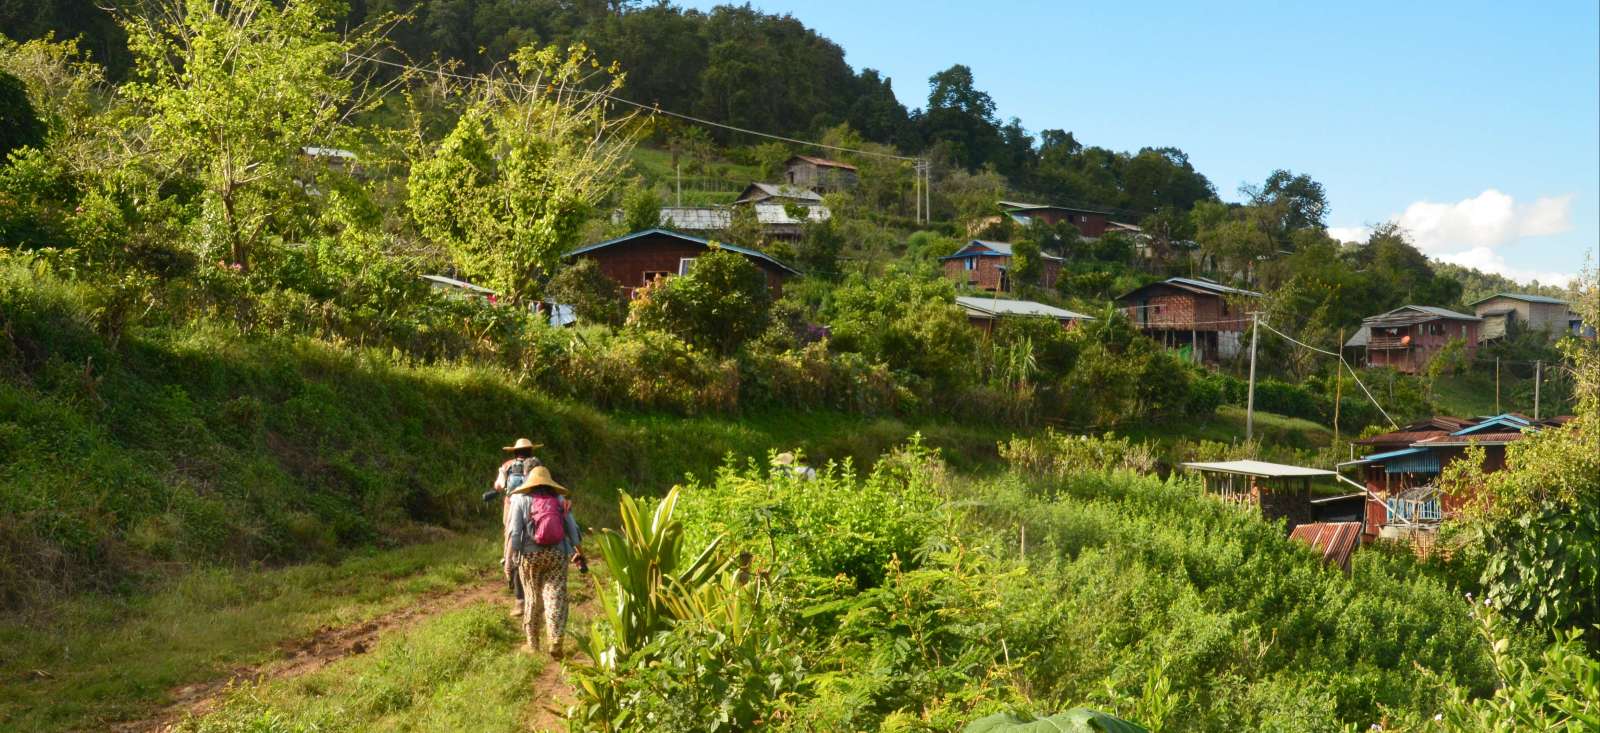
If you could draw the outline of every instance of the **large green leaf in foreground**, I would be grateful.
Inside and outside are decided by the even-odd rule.
[[[964,733],[1148,733],[1146,728],[1108,714],[1082,708],[1078,708],[1046,718],[1026,720],[1010,713],[999,713],[972,722],[964,729]]]

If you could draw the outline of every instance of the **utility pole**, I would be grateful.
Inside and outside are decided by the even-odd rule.
[[[1251,312],[1252,322],[1249,377],[1247,403],[1247,442],[1253,440],[1253,418],[1257,347],[1259,324],[1259,312]]]
[[[917,200],[917,224],[922,224],[922,160],[918,160],[912,168],[912,174],[910,174],[910,195]]]
[[[675,206],[680,207],[682,206],[681,194],[681,165],[675,161],[676,195],[676,201]]]
[[[1334,407],[1333,424],[1333,443],[1335,447],[1339,441],[1339,421],[1342,396],[1342,372],[1340,369],[1343,360],[1341,354],[1339,363],[1335,365],[1335,373],[1336,387]],[[1339,340],[1341,350],[1345,340],[1344,331],[1341,329]]]
[[[1501,383],[1500,358],[1496,356],[1495,363],[1495,414],[1502,414],[1501,409]]]
[[[1540,391],[1542,379],[1542,359],[1536,362],[1535,404],[1534,417],[1535,420],[1540,419],[1541,395]]]

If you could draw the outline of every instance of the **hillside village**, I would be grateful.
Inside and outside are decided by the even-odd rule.
[[[173,0],[92,8],[71,0],[0,7],[0,728],[39,731],[628,730],[1173,731],[1582,731],[1600,724],[1600,303],[1593,261],[1567,282],[1520,280],[1443,261],[1397,218],[1352,232],[1329,221],[1335,192],[1291,158],[1230,189],[1167,140],[1126,151],[1007,117],[954,52],[924,84],[846,63],[845,49],[795,17],[739,5],[499,0]],[[1543,272],[1508,250],[1501,272]]]

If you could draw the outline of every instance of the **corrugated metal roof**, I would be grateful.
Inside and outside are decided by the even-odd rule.
[[[795,160],[799,160],[811,163],[815,165],[826,167],[832,167],[846,169],[853,171],[858,170],[855,166],[842,162],[824,158],[802,155],[794,155],[788,160],[791,162]]]
[[[713,245],[711,241],[690,235],[661,228],[654,228],[636,232],[576,249],[563,254],[563,258],[569,258],[604,248],[627,243],[649,235],[663,235],[710,248],[714,246],[737,253],[766,262],[791,274],[800,275],[799,271],[765,253],[724,242],[717,242]]]
[[[1523,417],[1507,413],[1486,418],[1475,424],[1450,433],[1455,436],[1460,436],[1483,432],[1492,428],[1510,428],[1515,431],[1520,432],[1532,426],[1531,421]]]
[[[753,204],[759,223],[765,225],[795,225],[804,223],[808,221],[815,222],[830,219],[831,213],[826,206],[794,204],[807,210],[807,219],[795,219],[790,216],[786,205],[779,203],[764,202]]]
[[[1181,464],[1187,468],[1203,471],[1209,471],[1267,478],[1312,477],[1330,477],[1338,475],[1333,471],[1253,460],[1236,460],[1220,462],[1189,462]]]
[[[1381,314],[1363,319],[1363,323],[1369,326],[1396,326],[1409,325],[1439,318],[1444,318],[1458,320],[1481,321],[1480,317],[1460,313],[1443,308],[1431,306],[1406,305]]]
[[[1429,451],[1425,448],[1412,447],[1403,449],[1374,454],[1360,459],[1339,463],[1340,466],[1367,464],[1387,460],[1426,453]]]
[[[1013,243],[974,239],[955,253],[951,255],[940,258],[941,260],[960,259],[973,256],[1013,256]],[[1041,252],[1041,259],[1056,261],[1064,261],[1060,257]],[[977,252],[971,251],[976,246],[986,248],[990,252]]]
[[[1052,204],[1041,204],[1002,200],[997,203],[1002,209],[1008,212],[1035,210],[1054,210],[1083,213],[1090,213],[1109,216],[1113,213],[1106,209],[1094,207],[1056,205]]]
[[[1363,325],[1344,344],[1345,348],[1354,348],[1367,346],[1370,340],[1370,330],[1367,326]]]
[[[1502,445],[1522,439],[1525,433],[1520,432],[1495,432],[1463,435],[1438,436],[1419,441],[1416,445],[1420,446],[1439,447],[1482,445]]]
[[[969,314],[984,317],[1012,316],[1045,317],[1061,320],[1094,320],[1093,317],[1041,303],[1030,301],[964,296],[958,296],[956,303],[966,309]]]
[[[1406,445],[1433,437],[1438,437],[1448,434],[1443,430],[1423,430],[1419,431],[1397,431],[1373,436],[1353,441],[1357,445],[1371,445],[1402,444]]]
[[[1358,522],[1339,522],[1335,523],[1315,523],[1298,525],[1290,533],[1291,539],[1303,542],[1320,552],[1323,562],[1330,565],[1336,565],[1347,572],[1350,568],[1351,555],[1359,545],[1362,524]]]
[[[809,202],[821,203],[823,199],[821,195],[809,189],[789,184],[778,184],[759,182],[752,182],[742,193],[735,203],[741,203],[764,198],[755,194],[763,194],[767,197],[797,199]]]
[[[660,211],[660,223],[665,227],[690,231],[719,231],[728,229],[731,224],[731,210],[721,207],[662,207]]]
[[[491,289],[460,280],[440,275],[422,275],[421,278],[441,286],[459,289],[483,295],[495,295],[498,293]]]
[[[301,147],[301,152],[310,157],[330,157],[351,160],[357,159],[357,155],[353,152],[348,150],[328,147],[309,146]]]
[[[1535,303],[1559,305],[1569,305],[1568,301],[1541,295],[1502,292],[1482,298],[1467,305],[1471,306],[1475,306],[1480,303],[1497,298],[1507,298],[1526,302]]]
[[[1206,295],[1242,295],[1254,297],[1260,297],[1261,293],[1223,285],[1214,281],[1192,278],[1174,277],[1155,283],[1151,283],[1124,294],[1116,299],[1120,301],[1131,297],[1149,288],[1163,285]]]

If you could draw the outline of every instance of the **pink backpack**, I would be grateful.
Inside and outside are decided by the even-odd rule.
[[[566,501],[551,491],[541,490],[531,493],[530,514],[530,523],[532,527],[532,538],[534,543],[543,546],[551,546],[559,544],[565,539],[564,520],[566,509]]]

